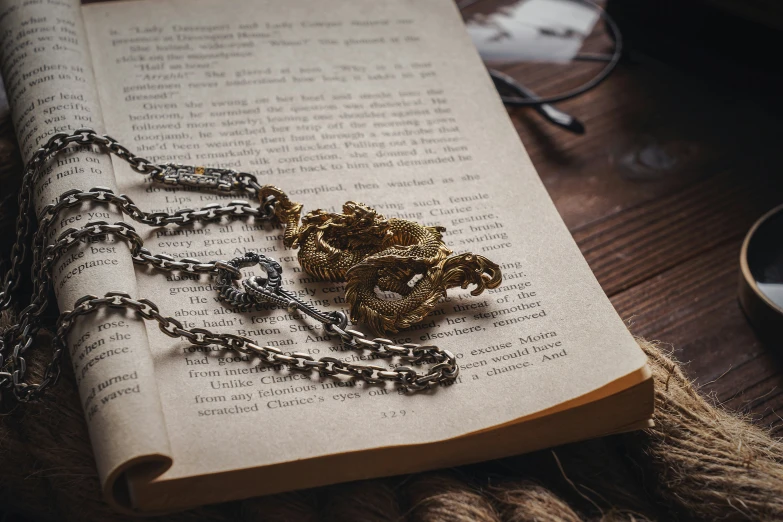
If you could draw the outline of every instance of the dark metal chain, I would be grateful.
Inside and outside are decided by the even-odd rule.
[[[210,345],[258,356],[264,364],[283,366],[296,371],[315,371],[324,376],[346,375],[361,379],[369,383],[393,382],[413,391],[421,390],[445,379],[455,379],[458,371],[451,353],[433,346],[421,346],[413,344],[398,345],[388,339],[366,339],[363,333],[349,329],[345,330],[335,325],[325,328],[329,334],[339,336],[349,348],[368,350],[378,357],[397,357],[412,364],[434,363],[426,375],[420,375],[410,366],[398,366],[391,370],[383,366],[351,364],[334,357],[323,357],[317,360],[308,354],[300,353],[287,354],[275,347],[258,345],[253,339],[233,334],[214,333],[206,329],[185,327],[176,318],[163,316],[153,302],[147,299],[134,299],[126,293],[111,292],[102,297],[91,295],[84,296],[75,303],[75,308],[60,315],[57,333],[54,339],[55,352],[65,351],[65,340],[73,327],[78,317],[92,314],[103,308],[113,308],[130,309],[144,319],[157,322],[160,330],[170,337],[187,339],[190,343],[201,346]]]
[[[130,198],[102,187],[66,192],[39,212],[37,229],[31,239],[33,292],[29,304],[18,313],[18,322],[0,333],[0,392],[10,389],[21,402],[36,399],[58,379],[67,337],[79,317],[92,314],[104,308],[129,309],[145,320],[155,320],[163,333],[199,345],[213,345],[257,356],[264,363],[299,371],[316,371],[323,376],[347,375],[371,383],[393,382],[412,392],[456,379],[458,368],[454,354],[438,347],[396,343],[384,338],[367,339],[361,332],[345,328],[347,320],[342,312],[321,312],[280,287],[280,265],[267,257],[252,253],[230,261],[203,261],[192,258],[176,259],[165,254],[151,252],[143,246],[143,239],[130,224],[119,222],[112,224],[102,221],[91,222],[82,227],[63,230],[51,244],[47,242],[57,216],[67,209],[86,202],[113,207],[137,222],[156,227],[250,217],[262,220],[274,219],[275,197],[258,198],[264,189],[252,174],[225,169],[184,167],[179,165],[157,165],[131,152],[112,138],[89,129],[81,129],[72,134],[56,134],[35,152],[26,166],[19,195],[19,215],[16,222],[16,239],[11,251],[11,264],[0,285],[0,311],[13,306],[13,294],[21,282],[20,271],[27,254],[32,224],[32,192],[43,166],[54,156],[73,146],[90,146],[115,155],[129,163],[136,172],[150,176],[153,181],[180,186],[203,187],[224,192],[243,192],[262,200],[258,209],[246,201],[232,201],[225,205],[211,204],[199,209],[182,209],[172,213],[142,211]],[[78,300],[73,309],[60,314],[52,345],[53,353],[40,382],[34,383],[26,381],[26,355],[42,327],[41,315],[47,310],[53,264],[69,249],[86,241],[106,239],[110,236],[128,243],[134,263],[164,270],[211,275],[216,278],[221,299],[242,311],[264,302],[300,311],[323,324],[328,334],[339,338],[345,349],[365,350],[380,358],[396,357],[410,365],[431,364],[426,373],[420,373],[410,366],[398,366],[392,369],[374,365],[351,364],[334,357],[315,358],[301,353],[287,354],[275,347],[260,345],[250,338],[196,328],[186,329],[176,318],[163,316],[156,305],[147,299],[134,299],[126,293],[110,292],[102,297],[87,295]],[[266,278],[256,277],[243,281],[244,292],[233,285],[242,275],[239,268],[260,263],[266,272]]]

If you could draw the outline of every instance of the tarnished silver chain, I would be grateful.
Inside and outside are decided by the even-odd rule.
[[[74,146],[94,147],[123,159],[138,173],[150,176],[153,181],[182,186],[203,187],[225,192],[243,192],[256,198],[262,188],[254,175],[226,169],[209,168],[208,176],[193,174],[194,168],[175,165],[158,165],[134,154],[112,138],[89,129],[80,129],[71,134],[56,134],[34,153],[25,168],[18,200],[19,212],[16,222],[16,239],[11,249],[10,264],[0,287],[0,311],[13,306],[13,293],[19,288],[21,268],[30,249],[33,255],[31,276],[33,291],[29,304],[18,312],[18,322],[0,333],[0,393],[10,390],[19,401],[29,401],[37,398],[58,379],[69,333],[79,317],[93,314],[104,308],[130,309],[145,320],[155,321],[165,334],[200,346],[213,345],[256,356],[264,363],[297,371],[315,371],[324,376],[348,376],[372,383],[392,382],[409,391],[417,391],[456,379],[459,370],[454,354],[438,347],[396,343],[384,338],[367,339],[361,332],[346,328],[347,318],[342,312],[321,312],[280,287],[280,264],[254,252],[230,261],[204,261],[192,258],[177,259],[165,254],[151,252],[143,246],[143,239],[129,223],[96,221],[82,227],[63,230],[50,244],[47,239],[57,216],[65,210],[87,202],[114,207],[136,222],[158,227],[250,217],[266,221],[274,218],[275,198],[267,198],[258,209],[246,201],[207,205],[199,209],[184,209],[171,213],[142,211],[130,198],[102,187],[65,192],[53,203],[42,208],[37,217],[37,229],[28,243],[32,230],[32,192],[43,166],[54,156]],[[263,302],[298,311],[322,323],[327,334],[338,338],[345,349],[369,351],[374,358],[396,358],[408,364],[392,368],[375,365],[352,364],[335,357],[314,358],[304,353],[286,353],[275,347],[261,345],[246,337],[184,326],[175,318],[162,315],[156,305],[148,299],[135,299],[126,293],[110,292],[101,297],[88,295],[78,300],[73,309],[62,313],[57,320],[52,356],[39,383],[28,382],[25,356],[43,326],[41,316],[47,309],[53,264],[68,250],[85,242],[109,237],[127,242],[134,263],[165,270],[210,275],[216,278],[222,300],[243,312]],[[244,292],[233,285],[242,276],[240,268],[261,263],[267,276],[243,280]],[[431,364],[425,374],[410,366]]]

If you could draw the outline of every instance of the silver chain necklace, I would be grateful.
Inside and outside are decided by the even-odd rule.
[[[63,230],[50,245],[46,240],[56,218],[63,210],[89,202],[98,205],[111,205],[136,222],[158,227],[252,217],[262,221],[274,220],[278,189],[260,185],[254,175],[226,169],[205,169],[175,165],[158,165],[136,155],[112,138],[89,129],[80,129],[71,134],[56,134],[37,150],[25,167],[19,198],[19,213],[16,223],[16,239],[11,251],[11,266],[4,275],[0,289],[0,312],[14,305],[13,294],[19,288],[21,267],[30,249],[32,253],[32,298],[18,314],[18,321],[0,334],[0,391],[10,390],[19,401],[33,401],[58,380],[67,337],[79,318],[106,308],[129,309],[143,319],[156,322],[163,333],[199,346],[216,346],[256,356],[264,363],[302,372],[316,371],[322,376],[346,375],[373,384],[391,381],[406,391],[417,391],[454,381],[459,370],[454,354],[435,346],[423,346],[411,343],[399,345],[386,338],[368,339],[362,332],[346,328],[347,318],[343,311],[322,312],[281,287],[281,267],[275,260],[254,252],[228,261],[203,261],[191,258],[177,260],[165,254],[154,254],[145,248],[141,236],[127,223],[91,222],[82,227]],[[215,279],[220,299],[241,311],[247,311],[259,304],[266,303],[297,311],[321,323],[326,333],[338,338],[345,349],[366,350],[380,358],[396,357],[408,364],[390,369],[382,366],[347,363],[335,357],[314,358],[304,353],[285,353],[276,347],[260,345],[250,338],[198,328],[186,328],[175,318],[162,315],[156,304],[148,299],[135,299],[126,293],[110,292],[102,296],[86,295],[75,302],[72,310],[62,312],[56,322],[52,355],[40,382],[27,382],[25,357],[44,325],[41,317],[47,308],[54,263],[71,248],[86,240],[101,240],[109,235],[128,243],[134,263],[162,270],[211,275]],[[37,218],[37,229],[33,234],[32,192],[42,167],[54,156],[73,146],[94,147],[125,160],[136,172],[148,176],[155,182],[188,187],[202,187],[224,192],[244,193],[261,201],[258,209],[246,201],[207,205],[199,210],[184,209],[171,213],[143,211],[129,198],[102,187],[65,192],[53,203],[42,208]],[[244,279],[240,290],[234,283],[242,278],[240,269],[258,264],[266,273],[265,277],[257,276]],[[423,374],[411,366],[431,364]]]

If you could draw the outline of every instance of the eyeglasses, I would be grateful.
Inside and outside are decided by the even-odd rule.
[[[514,1],[462,0],[457,4],[464,18],[467,29],[486,65],[504,104],[509,107],[533,107],[546,121],[579,135],[585,132],[585,126],[579,119],[557,108],[553,104],[575,98],[595,88],[611,74],[622,56],[622,36],[616,24],[601,6],[591,0],[518,0]]]

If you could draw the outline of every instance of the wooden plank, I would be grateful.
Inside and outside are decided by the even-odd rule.
[[[714,176],[664,196],[616,213],[572,232],[579,246],[607,294],[614,295],[704,252],[717,247],[726,242],[742,238],[755,220],[783,198],[783,186],[775,179],[749,179],[730,172]],[[738,271],[738,256],[734,262]]]
[[[628,322],[634,334],[672,344],[676,358],[683,362],[683,370],[701,386],[704,393],[710,395],[730,409],[751,415],[754,422],[773,427],[778,431],[783,429],[783,421],[774,414],[783,408],[783,368],[779,351],[783,346],[764,346],[748,323],[737,302],[737,259],[740,241],[730,241],[709,250],[612,297],[612,302],[622,317]]]
[[[692,88],[683,75],[652,61],[641,64],[623,62],[605,83],[581,96],[556,105],[581,120],[588,127],[585,135],[574,135],[546,122],[531,109],[514,109],[510,111],[515,126],[568,228],[578,228],[612,213],[655,198],[704,177],[709,171],[707,165],[721,160],[716,156],[731,156],[730,147],[700,147],[716,118],[731,120],[736,110],[724,103],[720,116],[715,115],[714,104],[702,96],[702,88]],[[541,95],[554,94],[579,85],[585,80],[585,73],[600,70],[602,64],[578,62],[562,65],[527,62],[499,68]],[[468,18],[502,12],[516,4],[507,0],[486,0],[473,4],[462,13]],[[605,48],[608,39],[600,23],[589,39],[589,51],[599,51]]]
[[[669,98],[664,88],[647,99],[650,88],[661,80],[633,68],[622,68],[606,83],[578,98],[558,105],[584,122],[588,132],[582,136],[574,135],[545,122],[529,109],[516,109],[511,112],[515,126],[552,198],[569,228],[580,228],[607,215],[659,197],[705,177],[713,160],[705,149],[697,145],[695,139],[682,130],[675,133],[669,128],[678,117],[667,118],[666,102]],[[716,146],[715,151],[726,150]]]

